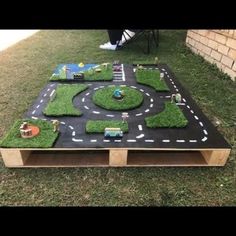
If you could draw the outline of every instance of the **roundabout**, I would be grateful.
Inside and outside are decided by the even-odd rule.
[[[92,100],[96,105],[107,110],[120,111],[126,110],[130,110],[138,107],[142,105],[144,98],[143,99],[143,94],[139,91],[133,88],[126,86],[112,86],[108,87],[108,86],[97,90],[93,95]],[[114,93],[118,92],[118,90],[122,91],[123,95],[122,99],[117,99],[114,97]]]

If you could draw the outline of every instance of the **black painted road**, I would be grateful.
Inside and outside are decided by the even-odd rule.
[[[74,106],[80,109],[84,114],[80,117],[45,117],[42,112],[46,106],[50,99],[50,95],[60,82],[51,82],[42,90],[34,104],[24,116],[28,118],[49,120],[56,119],[61,121],[60,129],[61,133],[54,147],[67,148],[118,148],[122,147],[133,148],[177,148],[181,149],[190,148],[194,149],[209,148],[230,148],[230,146],[223,137],[211,123],[198,107],[189,94],[175,77],[167,65],[161,64],[156,67],[152,66],[145,66],[146,69],[158,69],[165,74],[164,78],[171,92],[157,92],[152,88],[147,86],[136,84],[134,71],[136,66],[128,65],[124,65],[121,73],[115,74],[114,80],[109,82],[83,82],[89,85],[89,89],[84,91],[74,98],[73,102]],[[144,102],[139,108],[127,111],[129,115],[128,121],[129,127],[129,133],[125,134],[122,139],[105,139],[103,134],[85,134],[85,125],[87,120],[96,120],[103,119],[107,120],[116,119],[121,119],[121,112],[115,111],[109,111],[96,106],[92,101],[92,96],[94,92],[106,86],[111,86],[118,85],[129,86],[142,92],[144,97]],[[160,128],[152,129],[146,127],[144,119],[146,117],[161,112],[164,108],[164,101],[170,101],[171,94],[179,92],[182,96],[182,102],[178,105],[190,123],[184,128]]]

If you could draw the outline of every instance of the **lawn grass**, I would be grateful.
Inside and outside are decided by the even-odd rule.
[[[101,65],[95,69],[101,69],[101,72],[92,72],[92,70],[88,71],[84,71],[84,77],[83,81],[110,81],[113,79],[113,75],[112,66],[113,65],[109,64],[106,69],[105,67]],[[50,77],[49,81],[67,80],[65,71],[62,70],[61,69],[59,74],[54,74]]]
[[[105,128],[122,128],[120,129],[124,132],[128,132],[128,123],[126,120],[123,124],[122,121],[123,120],[88,120],[86,124],[86,132],[89,133],[104,133]]]
[[[105,109],[110,110],[130,110],[140,106],[141,105],[143,101],[143,97],[142,93],[135,89],[128,87],[123,87],[115,86],[113,87],[107,87],[97,90],[94,94],[92,99],[95,104]],[[118,100],[114,98],[113,99],[113,94],[116,88],[117,89],[119,88],[124,91],[125,96],[122,100]]]
[[[178,79],[189,91],[195,101],[212,122],[216,120],[220,122],[217,128],[233,147],[230,157],[225,167],[158,168],[65,168],[9,169],[5,167],[2,160],[0,160],[0,205],[20,206],[236,206],[236,179],[235,175],[236,171],[236,134],[235,130],[236,114],[236,83],[230,80],[215,67],[204,61],[201,57],[194,54],[185,46],[186,30],[160,30],[160,41],[158,49],[152,49],[149,55],[143,53],[140,47],[145,47],[145,42],[142,38],[125,46],[124,50],[112,51],[101,50],[98,46],[108,40],[107,32],[99,30],[43,30],[26,40],[0,53],[0,92],[1,96],[0,103],[0,136],[4,137],[16,119],[20,119],[34,101],[47,82],[57,64],[64,63],[70,63],[74,61],[83,61],[97,63],[119,59],[123,63],[131,63],[135,60],[146,62],[153,61],[157,55],[161,63],[167,63]]]
[[[9,131],[0,143],[0,147],[13,148],[48,148],[52,147],[54,143],[58,136],[59,132],[53,132],[53,126],[51,122],[41,120],[23,119],[25,120],[20,119],[18,120],[17,120]],[[24,122],[22,121],[27,121],[30,126],[30,124],[38,126],[40,130],[40,133],[36,136],[32,138],[21,138],[20,131],[20,125]]]
[[[170,91],[170,90],[166,84],[164,79],[162,80],[160,80],[160,74],[159,70],[153,70],[137,69],[135,73],[136,78],[137,82],[137,83],[147,85],[153,88],[157,91],[161,92],[162,91]]]
[[[153,116],[149,116],[145,118],[146,126],[150,128],[182,128],[187,126],[188,122],[180,108],[174,103],[169,102],[165,102],[165,107],[163,111]]]
[[[79,116],[83,115],[81,111],[74,107],[72,102],[74,97],[88,88],[88,86],[83,84],[71,84],[61,85],[59,84],[56,89],[55,93],[56,93],[55,99],[49,102],[43,112],[46,116]]]

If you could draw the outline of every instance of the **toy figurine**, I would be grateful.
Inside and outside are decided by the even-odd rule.
[[[158,64],[159,60],[158,57],[155,57],[155,64]]]
[[[172,94],[171,99],[171,103],[176,102],[177,103],[181,103],[181,98],[182,100],[181,94],[177,93],[178,94]]]
[[[103,63],[102,65],[107,71],[108,67],[108,65],[111,63]]]
[[[177,103],[181,103],[181,100],[182,98],[180,93],[177,93],[175,96],[175,100]]]
[[[160,80],[163,80],[164,78],[164,73],[160,73]]]
[[[119,60],[115,60],[113,63],[113,65],[119,65],[120,64]]]
[[[122,115],[122,123],[125,123],[126,120],[129,116],[127,112],[123,112]]]
[[[53,128],[53,130],[54,132],[59,131],[59,127],[60,123],[58,120],[52,120]]]
[[[143,70],[145,68],[141,65],[137,65],[137,67],[139,70]]]

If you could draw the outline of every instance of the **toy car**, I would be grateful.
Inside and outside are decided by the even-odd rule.
[[[121,71],[122,69],[123,68],[119,65],[115,65],[114,67],[113,65],[113,71]]]
[[[76,73],[78,74],[74,74],[73,77],[75,79],[84,79],[84,73]]]
[[[104,137],[111,137],[122,138],[123,136],[123,131],[119,128],[105,128]]]

